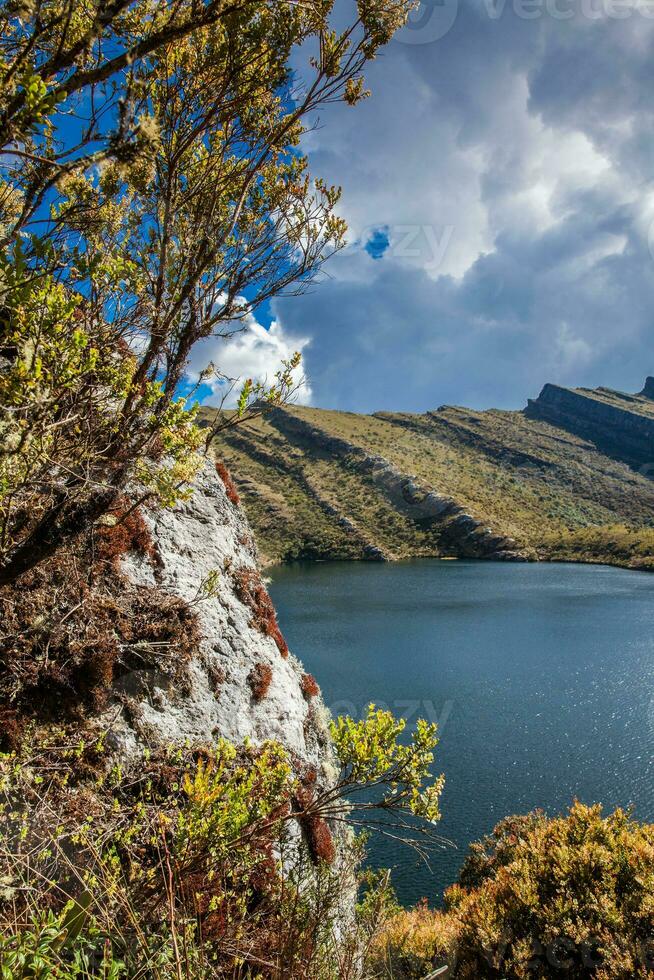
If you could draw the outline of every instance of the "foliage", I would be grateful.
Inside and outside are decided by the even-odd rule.
[[[298,144],[320,105],[339,100],[354,103],[363,97],[362,69],[402,23],[411,5],[407,0],[365,0],[340,34],[331,28],[332,3],[261,0],[114,0],[110,4],[92,0],[1,0],[0,7],[0,381],[2,455],[0,462],[0,582],[12,582],[103,516],[132,480],[142,483],[144,497],[168,507],[185,491],[197,465],[194,450],[217,429],[201,435],[179,395],[194,346],[210,337],[228,337],[244,325],[258,305],[276,295],[306,289],[327,257],[343,245],[345,225],[336,213],[340,190],[311,175]],[[245,380],[238,402],[237,421],[290,397],[297,383],[298,356],[283,365],[270,386]],[[233,386],[212,364],[197,379]],[[309,62],[294,75],[289,66],[296,51]]]
[[[99,976],[106,980],[119,980],[125,976],[125,964],[113,956],[110,939],[101,935],[90,923],[85,935],[74,935],[70,928],[70,924],[76,914],[76,907],[72,902],[65,910],[57,915],[50,911],[40,916],[36,914],[30,928],[17,934],[0,937],[0,977],[5,980],[86,980]]]
[[[343,715],[332,723],[330,729],[337,754],[345,775],[343,780],[352,794],[360,787],[383,786],[388,790],[380,804],[394,810],[402,809],[431,823],[435,823],[440,819],[439,800],[444,782],[443,776],[431,781],[429,770],[438,740],[436,734],[437,726],[419,719],[407,745],[398,741],[405,727],[405,720],[394,718],[391,712],[377,708],[371,703],[366,718],[358,721]]]
[[[620,809],[604,817],[600,806],[587,806],[575,802],[567,815],[549,819],[539,811],[523,817],[509,817],[499,823],[491,836],[472,847],[457,883],[446,892],[444,912],[421,909],[392,916],[375,948],[374,959],[383,977],[413,977],[416,959],[421,967],[448,959],[451,967],[447,975],[461,980],[483,978],[595,978],[599,980],[648,980],[654,976],[654,826],[640,824]]]
[[[342,859],[336,862],[335,835],[339,823],[350,821],[346,797],[353,782],[348,763],[332,788],[319,786],[315,773],[296,773],[286,752],[275,743],[237,748],[222,739],[212,746],[158,749],[124,770],[111,758],[105,733],[70,727],[25,731],[21,749],[0,756],[0,963],[14,980],[30,976],[185,978],[221,976],[331,978],[354,977],[362,939],[369,937],[385,891],[371,888],[354,922],[341,917],[342,892],[354,886],[353,870],[361,855],[361,846],[340,833]],[[373,789],[383,810],[392,805],[381,775],[389,758],[397,758],[389,737],[379,738],[380,719],[371,711],[370,722],[356,728],[361,744],[355,752],[366,772],[378,772]],[[401,774],[395,773],[388,793],[398,790],[397,813],[407,809]],[[305,831],[312,860],[294,843],[293,824]],[[426,764],[423,752],[415,750],[416,762],[405,767],[412,785],[417,775],[417,756]]]

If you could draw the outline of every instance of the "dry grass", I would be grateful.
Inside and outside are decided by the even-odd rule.
[[[131,511],[125,519],[115,514],[116,524],[103,526],[78,543],[74,550],[63,551],[23,576],[17,586],[0,589],[0,709],[5,713],[7,744],[16,743],[17,731],[27,719],[73,718],[104,708],[123,675],[152,668],[179,683],[189,660],[198,645],[200,636],[195,612],[182,600],[156,587],[133,586],[120,571],[120,557],[131,551],[157,559],[146,524],[138,511]]]

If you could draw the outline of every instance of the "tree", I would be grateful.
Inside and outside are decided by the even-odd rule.
[[[0,113],[6,133],[0,187],[0,302],[2,309],[0,356],[0,429],[1,583],[9,583],[86,529],[110,508],[129,482],[137,478],[152,499],[169,504],[192,477],[191,454],[202,440],[177,394],[193,345],[210,336],[229,337],[259,304],[279,294],[305,290],[324,260],[343,245],[345,226],[335,213],[340,191],[309,175],[299,140],[320,106],[339,99],[354,104],[365,96],[362,69],[401,24],[412,4],[407,0],[359,0],[354,21],[340,33],[330,29],[331,2],[182,0],[94,3],[84,0],[16,4],[7,0],[2,6]],[[272,402],[284,399],[293,385],[291,364],[264,395]],[[296,48],[307,61],[302,79],[292,73],[289,59]],[[247,386],[239,407],[241,417],[261,391]]]

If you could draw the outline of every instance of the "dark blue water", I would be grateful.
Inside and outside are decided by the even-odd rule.
[[[454,881],[469,842],[487,834],[502,816],[541,807],[552,813],[561,811],[576,797],[586,802],[600,801],[610,808],[633,804],[637,817],[654,821],[654,576],[599,566],[457,562],[426,560],[394,564],[304,563],[274,569],[271,590],[281,625],[292,649],[317,678],[332,712],[361,715],[369,701],[388,706],[411,721],[420,714],[441,724],[436,768],[446,774],[439,831],[458,846],[435,854],[430,870],[407,848],[379,839],[371,847],[371,864],[394,867],[394,883],[402,901],[409,904],[424,896],[437,903],[444,887]]]

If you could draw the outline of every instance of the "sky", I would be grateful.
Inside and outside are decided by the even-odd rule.
[[[608,386],[635,392],[654,371],[654,124],[654,0],[424,0],[410,22],[366,71],[372,97],[356,107],[328,106],[304,141],[312,172],[344,187],[340,211],[349,224],[348,248],[326,264],[322,279],[305,296],[276,299],[232,344],[196,352],[196,367],[207,355],[241,375],[270,376],[282,356],[301,348],[307,383],[300,399],[316,406],[356,411],[425,411],[446,404],[520,409],[547,381],[563,385]],[[337,14],[346,16],[352,0],[338,0]]]

